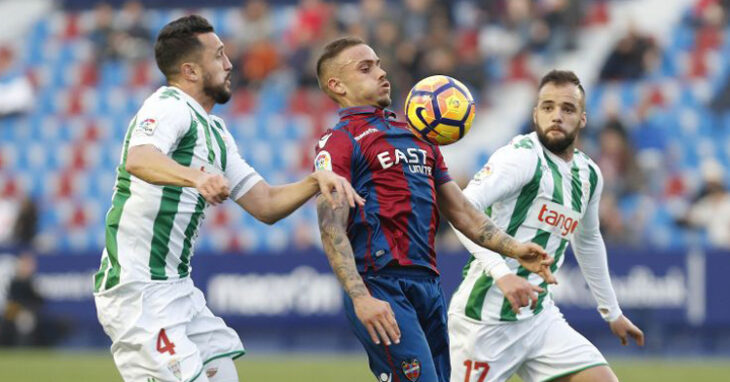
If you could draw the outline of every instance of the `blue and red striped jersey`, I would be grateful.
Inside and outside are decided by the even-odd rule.
[[[350,209],[347,231],[354,253],[359,273],[373,272],[392,265],[407,267],[414,266],[426,267],[438,274],[434,244],[435,235],[439,222],[436,194],[437,187],[451,180],[442,155],[438,147],[422,141],[412,134],[404,123],[395,121],[395,114],[389,111],[370,106],[344,108],[339,111],[340,119],[339,123],[323,135],[316,146],[315,169],[329,169],[349,180],[358,194],[366,199],[365,206]]]

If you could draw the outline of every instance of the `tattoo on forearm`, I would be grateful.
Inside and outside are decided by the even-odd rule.
[[[513,254],[518,243],[515,239],[508,235],[497,227],[489,218],[485,218],[483,223],[479,229],[477,237],[478,237],[478,244],[498,252],[503,255],[512,257]]]
[[[368,292],[357,270],[351,245],[347,236],[345,229],[348,211],[347,209],[341,208],[334,210],[329,202],[323,197],[318,197],[317,202],[318,219],[321,237],[324,249],[333,270],[339,281],[348,295],[352,298],[359,297],[367,294]]]

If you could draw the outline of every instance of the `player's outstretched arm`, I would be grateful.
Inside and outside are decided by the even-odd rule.
[[[129,147],[127,154],[125,168],[127,172],[142,180],[151,184],[187,187],[194,187],[198,190],[208,203],[215,205],[221,203],[229,196],[230,192],[227,180],[222,175],[210,174],[193,168],[180,165],[151,144]]]
[[[324,195],[320,195],[317,199],[317,209],[320,232],[324,250],[331,266],[340,283],[353,302],[356,315],[368,331],[373,341],[379,345],[381,340],[387,345],[391,345],[391,342],[399,343],[400,337],[400,331],[389,303],[372,297],[357,270],[351,245],[346,232],[346,228],[349,211],[343,208],[334,208]]]
[[[345,207],[345,202],[352,208],[356,204],[363,205],[364,201],[354,190],[347,180],[331,171],[323,170],[316,171],[300,181],[278,186],[272,186],[261,180],[235,202],[242,207],[258,220],[268,224],[272,224],[292,213],[318,192],[322,193],[323,197],[330,203],[333,208]],[[335,195],[343,195],[345,200],[339,200]]]
[[[475,208],[464,195],[456,183],[451,181],[438,186],[438,200],[439,208],[453,226],[476,244],[509,257],[515,258],[528,270],[538,274],[549,283],[557,283],[549,268],[554,260],[539,245],[532,243],[521,243],[498,228],[489,217]]]

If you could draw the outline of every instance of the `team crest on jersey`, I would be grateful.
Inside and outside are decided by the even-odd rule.
[[[151,118],[148,118],[140,122],[138,126],[141,131],[148,135],[152,135],[157,126],[157,122],[156,120]]]
[[[314,166],[316,170],[327,170],[332,171],[332,164],[331,157],[329,152],[322,150],[316,157],[314,162]]]
[[[180,362],[176,359],[172,359],[168,364],[168,368],[178,380],[182,379],[181,367]]]
[[[410,361],[403,361],[401,365],[404,374],[410,381],[415,382],[420,376],[421,367],[420,362],[416,357]]]

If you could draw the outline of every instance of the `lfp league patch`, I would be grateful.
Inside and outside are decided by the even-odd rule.
[[[480,169],[480,171],[475,174],[473,178],[474,182],[479,183],[483,180],[488,177],[493,173],[493,169],[491,165],[491,164],[488,163]]]
[[[332,163],[330,153],[325,150],[319,152],[314,161],[315,170],[325,170],[332,171]]]
[[[148,135],[152,135],[157,126],[157,122],[156,120],[151,118],[147,118],[139,123],[138,128],[143,132]]]
[[[415,358],[410,361],[403,361],[401,365],[404,374],[411,382],[415,382],[420,376],[421,367],[420,362],[418,359]]]

